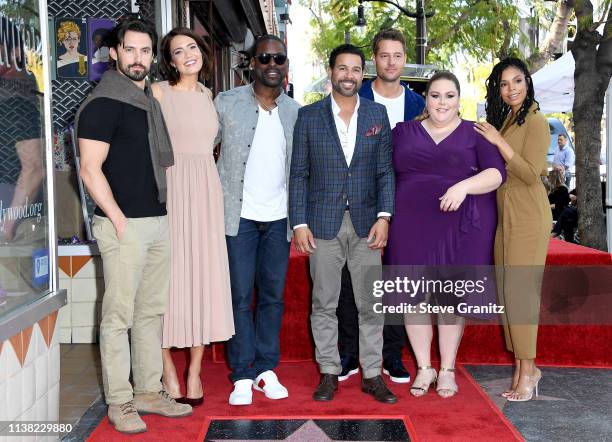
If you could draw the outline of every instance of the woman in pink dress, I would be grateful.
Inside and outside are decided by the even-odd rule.
[[[214,139],[218,129],[218,122],[210,91],[202,83],[212,69],[210,49],[201,37],[186,28],[174,28],[161,41],[160,60],[161,73],[167,80],[153,85],[153,93],[160,103],[173,147],[175,164],[167,170],[168,197],[167,206],[171,236],[171,276],[169,302],[164,318],[162,340],[164,369],[162,382],[166,391],[179,401],[195,406],[202,405],[203,395],[200,373],[204,346],[211,342],[228,340],[234,333],[228,262],[224,230],[224,215],[222,189],[213,156]],[[190,361],[186,386],[186,397],[182,396],[177,374],[170,351],[171,347],[190,348]]]

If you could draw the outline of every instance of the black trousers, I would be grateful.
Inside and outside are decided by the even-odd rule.
[[[342,281],[340,295],[336,313],[338,320],[338,342],[340,357],[346,357],[351,356],[358,360],[359,352],[358,332],[359,328],[358,317],[358,311],[354,299],[352,284],[347,265],[345,265],[342,272]],[[401,353],[404,346],[407,342],[407,334],[403,325],[385,325],[383,329],[383,361],[391,360],[397,358],[401,358]]]

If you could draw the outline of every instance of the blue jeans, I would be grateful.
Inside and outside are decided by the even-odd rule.
[[[280,358],[280,330],[284,305],[283,300],[286,274],[288,266],[290,244],[287,240],[287,218],[270,222],[259,222],[241,218],[237,236],[226,236],[230,272],[235,334],[228,342],[228,354],[230,367],[232,371],[231,378],[233,382],[242,379],[254,379],[260,374],[277,366]],[[254,315],[252,307],[254,286],[257,288],[257,303]]]

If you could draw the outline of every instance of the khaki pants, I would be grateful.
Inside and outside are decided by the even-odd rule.
[[[346,262],[350,273],[356,306],[358,310],[359,332],[359,357],[364,379],[381,375],[384,315],[373,313],[371,286],[366,286],[368,281],[382,278],[381,250],[369,250],[366,238],[361,238],[356,234],[348,210],[344,216],[340,230],[336,238],[331,240],[315,239],[317,248],[310,257],[310,270],[313,283],[311,324],[315,347],[315,356],[322,374],[340,374],[342,369],[338,348],[338,322],[336,314],[340,293],[342,270]]]
[[[119,242],[113,225],[108,218],[94,216],[93,231],[100,250],[103,262],[105,284],[100,329],[100,346],[103,381],[106,400],[109,405],[118,405],[132,400],[134,394],[160,391],[162,387],[160,380],[162,372],[161,343],[162,316],[165,311],[169,290],[170,258],[170,245],[167,217],[129,218],[123,238]],[[130,364],[134,383],[134,390],[129,382]],[[131,357],[127,330],[131,328]]]

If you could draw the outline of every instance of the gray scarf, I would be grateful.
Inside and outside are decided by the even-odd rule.
[[[147,112],[148,138],[154,174],[158,190],[158,198],[161,203],[165,203],[167,187],[166,182],[166,168],[174,164],[173,151],[168,131],[162,113],[160,105],[153,96],[147,82],[144,91],[137,86],[127,77],[113,70],[108,70],[103,75],[99,83],[81,105],[75,117],[75,136],[78,140],[77,132],[80,113],[91,101],[97,98],[107,98],[123,102]]]

